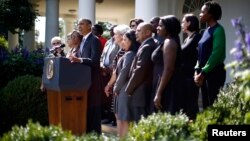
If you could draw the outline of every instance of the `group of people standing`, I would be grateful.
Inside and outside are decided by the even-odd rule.
[[[169,15],[161,17],[153,17],[149,24],[140,19],[134,19],[130,21],[130,26],[124,25],[118,25],[111,28],[112,36],[105,44],[103,49],[99,38],[92,33],[92,24],[90,20],[86,19],[80,19],[78,23],[78,31],[74,31],[68,35],[68,45],[73,49],[66,55],[72,63],[83,63],[91,66],[92,80],[92,84],[88,92],[87,132],[94,131],[101,134],[101,102],[103,91],[109,97],[113,99],[113,111],[117,120],[118,135],[122,137],[126,136],[131,122],[138,123],[142,116],[147,116],[155,112],[168,112],[172,114],[182,111],[188,115],[191,119],[195,119],[196,115],[199,111],[198,104],[199,89],[201,89],[203,106],[205,108],[213,103],[216,98],[220,88],[224,85],[226,75],[224,67],[225,53],[225,33],[223,27],[217,22],[221,17],[222,13],[220,5],[213,1],[208,1],[201,7],[200,20],[193,14],[185,14],[181,22],[175,15]],[[199,32],[199,22],[207,23],[207,28],[202,35]],[[182,44],[179,35],[181,30],[188,35]]]

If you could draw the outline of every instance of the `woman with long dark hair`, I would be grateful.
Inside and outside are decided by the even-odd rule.
[[[129,127],[130,120],[131,121],[133,121],[133,116],[131,110],[131,98],[125,91],[128,81],[130,69],[134,58],[136,54],[140,44],[136,41],[135,31],[134,30],[130,30],[124,34],[122,44],[122,48],[124,49],[125,53],[118,62],[117,65],[116,74],[117,72],[117,78],[114,87],[114,94],[118,96],[115,104],[117,107],[117,117],[120,122],[120,127],[118,131],[118,136],[123,137],[127,134]]]
[[[163,38],[164,38],[164,42],[157,47],[154,51],[152,55],[152,60],[154,63],[154,72],[153,77],[155,84],[153,84],[153,89],[154,103],[155,108],[163,112],[169,112],[173,114],[181,109],[179,99],[182,98],[178,96],[179,92],[178,93],[179,88],[178,80],[179,82],[178,74],[180,67],[180,58],[181,48],[179,35],[181,28],[180,21],[173,15],[168,15],[160,18],[159,24],[157,28],[157,34]]]

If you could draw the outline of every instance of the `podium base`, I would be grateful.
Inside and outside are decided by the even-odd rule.
[[[48,106],[49,116],[49,123],[52,125],[61,125],[64,130],[70,130],[73,134],[77,135],[81,135],[85,133],[86,133],[86,129],[87,109],[87,91],[58,91],[48,90],[47,93]]]

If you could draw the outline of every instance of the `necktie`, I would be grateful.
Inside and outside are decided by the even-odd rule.
[[[83,46],[84,48],[85,38],[83,38],[81,43],[80,46],[80,54],[82,54]]]
[[[110,64],[109,60],[109,56],[111,52],[112,48],[112,44],[109,44],[108,48],[104,57],[104,62],[103,62],[105,67],[109,66],[109,62]]]

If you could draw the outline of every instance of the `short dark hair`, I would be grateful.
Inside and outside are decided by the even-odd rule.
[[[113,29],[118,25],[112,25],[109,29],[110,32],[112,30],[113,32]]]
[[[135,30],[131,29],[127,31],[124,35],[125,36],[132,42],[131,45],[130,49],[129,50],[136,52],[137,52],[138,48],[139,48],[140,44],[137,40],[136,42],[136,37]]]
[[[155,23],[159,23],[160,19],[160,17],[158,16],[154,16],[156,17],[152,17],[150,21],[151,24]]]
[[[92,24],[91,20],[84,18],[83,18],[78,21],[86,21],[89,25],[93,25]]]
[[[136,19],[134,18],[135,19],[131,19],[129,24],[130,28],[133,21],[134,23]]]
[[[136,25],[138,25],[143,22],[144,22],[144,20],[139,18],[133,18],[135,19],[131,19],[129,24],[130,28],[133,21],[134,23],[135,21]]]
[[[187,29],[192,32],[195,31],[197,31],[198,33],[199,29],[199,21],[198,17],[193,14],[185,14],[184,17],[187,22],[190,22],[190,24]]]
[[[136,24],[138,25],[143,22],[144,22],[144,20],[139,18],[137,19],[135,19]]]
[[[169,32],[170,36],[174,37],[178,36],[181,30],[181,25],[179,20],[176,16],[172,15],[169,15],[161,17],[162,24],[163,24],[168,34]]]
[[[222,10],[220,5],[218,5],[220,4],[214,1],[209,1],[204,4],[207,8],[209,15],[210,13],[215,20],[220,20],[222,15]]]
[[[103,27],[101,25],[97,24],[95,24],[94,27],[98,34],[101,35],[103,34]]]

